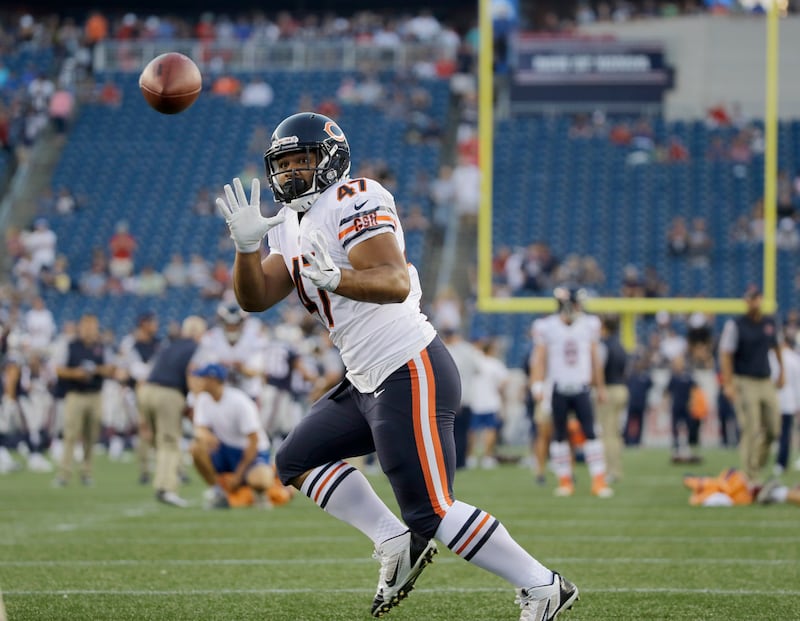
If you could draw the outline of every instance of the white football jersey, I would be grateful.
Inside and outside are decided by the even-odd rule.
[[[217,363],[230,367],[237,363],[247,368],[264,346],[263,324],[257,317],[247,317],[243,324],[241,334],[235,343],[231,344],[221,326],[216,326],[207,331],[202,338],[192,362],[198,366],[213,363]],[[255,397],[260,392],[262,381],[260,377],[239,377],[239,386],[247,392],[251,397]]]
[[[435,338],[435,330],[420,309],[421,288],[416,268],[408,264],[411,286],[409,296],[402,303],[380,304],[352,300],[317,288],[300,274],[302,257],[312,251],[308,236],[313,230],[319,230],[325,238],[333,262],[340,268],[352,269],[347,254],[361,242],[383,233],[393,233],[401,250],[405,252],[404,236],[392,195],[377,182],[370,179],[361,178],[344,180],[324,191],[310,209],[301,215],[284,206],[285,221],[268,232],[269,252],[281,255],[294,283],[301,302],[329,330],[332,342],[338,348],[347,371],[346,376],[358,390],[365,393],[375,390],[386,377],[426,347]]]
[[[216,401],[208,392],[201,392],[196,398],[194,406],[194,422],[196,426],[208,427],[221,442],[230,446],[243,449],[247,446],[249,434],[255,432],[257,436],[257,447],[260,452],[269,449],[270,445],[269,439],[261,426],[256,406],[252,399],[241,390],[232,386],[225,385],[220,401]]]
[[[564,323],[559,314],[553,314],[533,322],[533,337],[535,346],[547,346],[547,379],[562,386],[591,385],[592,375],[591,345],[600,341],[600,320],[596,315],[579,314],[570,325]]]

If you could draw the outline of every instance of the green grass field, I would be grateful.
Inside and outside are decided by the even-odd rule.
[[[41,620],[188,620],[353,621],[370,619],[369,610],[377,579],[378,563],[371,558],[372,544],[358,532],[322,512],[303,496],[273,511],[239,510],[205,511],[200,508],[201,487],[196,476],[181,492],[195,504],[185,511],[155,503],[151,489],[137,485],[134,465],[112,463],[101,457],[97,462],[95,487],[50,488],[51,475],[22,472],[0,477],[0,580],[10,621]],[[507,465],[496,470],[459,472],[456,481],[456,496],[495,514],[524,547],[547,565],[562,572],[579,586],[582,598],[563,620],[800,620],[800,507],[791,505],[720,508],[691,508],[681,480],[686,468],[670,465],[665,450],[630,451],[625,458],[626,477],[610,501],[588,496],[585,466],[579,466],[577,496],[565,499],[552,497],[552,486],[536,488],[527,469]],[[399,621],[482,621],[518,619],[512,588],[500,579],[464,562],[441,546],[435,563],[422,575],[413,594],[387,617]],[[697,474],[715,475],[737,461],[735,452],[706,451],[706,463],[693,469]],[[388,499],[391,491],[382,476],[369,477],[381,495]],[[793,472],[786,480],[797,483],[800,477]]]

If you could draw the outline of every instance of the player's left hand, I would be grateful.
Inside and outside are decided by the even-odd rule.
[[[311,244],[313,252],[305,256],[309,263],[309,265],[300,269],[301,275],[312,281],[318,288],[330,291],[335,291],[339,286],[341,279],[341,271],[334,263],[328,251],[327,244],[320,230],[315,230],[310,233],[308,238]]]

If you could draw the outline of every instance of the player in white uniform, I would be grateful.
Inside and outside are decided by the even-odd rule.
[[[218,363],[226,367],[229,372],[229,382],[245,391],[254,400],[258,398],[263,384],[261,374],[251,369],[254,360],[264,346],[265,340],[262,322],[258,318],[249,316],[235,303],[228,304],[223,302],[217,308],[217,324],[204,335],[200,343],[196,356],[199,365]]]
[[[494,516],[454,498],[452,489],[455,464],[453,420],[461,398],[458,372],[450,354],[418,307],[421,293],[417,271],[405,261],[403,234],[392,195],[373,179],[349,179],[350,149],[344,134],[335,121],[316,113],[299,113],[278,124],[265,155],[268,179],[275,198],[284,205],[276,217],[264,218],[260,211],[260,183],[253,179],[250,202],[238,178],[225,188],[226,200],[217,200],[237,249],[232,279],[238,300],[245,310],[262,311],[278,303],[295,288],[305,308],[327,327],[346,367],[346,379],[319,399],[277,451],[276,461],[281,482],[297,487],[329,513],[361,530],[374,542],[381,565],[378,587],[372,606],[372,616],[381,617],[406,596],[436,551],[434,536],[457,555],[504,578],[517,587],[522,620],[552,620],[578,598],[577,588],[524,551]],[[342,459],[375,451],[395,493],[405,524],[389,510],[360,472]],[[270,253],[261,258],[262,239],[267,233]]]
[[[605,481],[604,447],[595,434],[593,409],[590,392],[592,385],[596,387],[598,400],[602,402],[606,397],[603,375],[598,348],[601,324],[599,317],[581,312],[581,305],[584,295],[583,291],[559,287],[553,292],[559,304],[559,312],[535,321],[533,326],[534,352],[532,393],[539,403],[544,397],[544,381],[552,382],[552,397],[553,439],[550,445],[550,456],[553,469],[560,482],[554,493],[560,496],[568,496],[574,493],[572,465],[567,429],[568,416],[571,411],[575,413],[586,439],[584,451],[592,483],[592,494],[604,498],[614,494]]]

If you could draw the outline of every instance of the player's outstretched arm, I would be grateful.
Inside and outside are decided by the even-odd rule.
[[[405,259],[392,233],[385,233],[361,242],[350,251],[348,258],[353,269],[341,269],[333,265],[320,235],[312,237],[312,246],[315,252],[310,259],[310,267],[303,269],[303,275],[311,279],[318,287],[333,291],[338,295],[360,301],[376,303],[402,303],[410,293],[410,277]]]
[[[216,204],[230,231],[237,252],[234,264],[233,277],[234,290],[240,306],[245,310],[251,312],[259,312],[267,309],[288,295],[293,286],[292,280],[280,256],[269,256],[261,260],[261,249],[264,237],[268,231],[283,222],[285,217],[282,212],[270,218],[262,217],[260,210],[260,182],[256,177],[252,182],[249,202],[240,179],[235,178],[232,183],[224,186],[225,198],[216,198]]]

